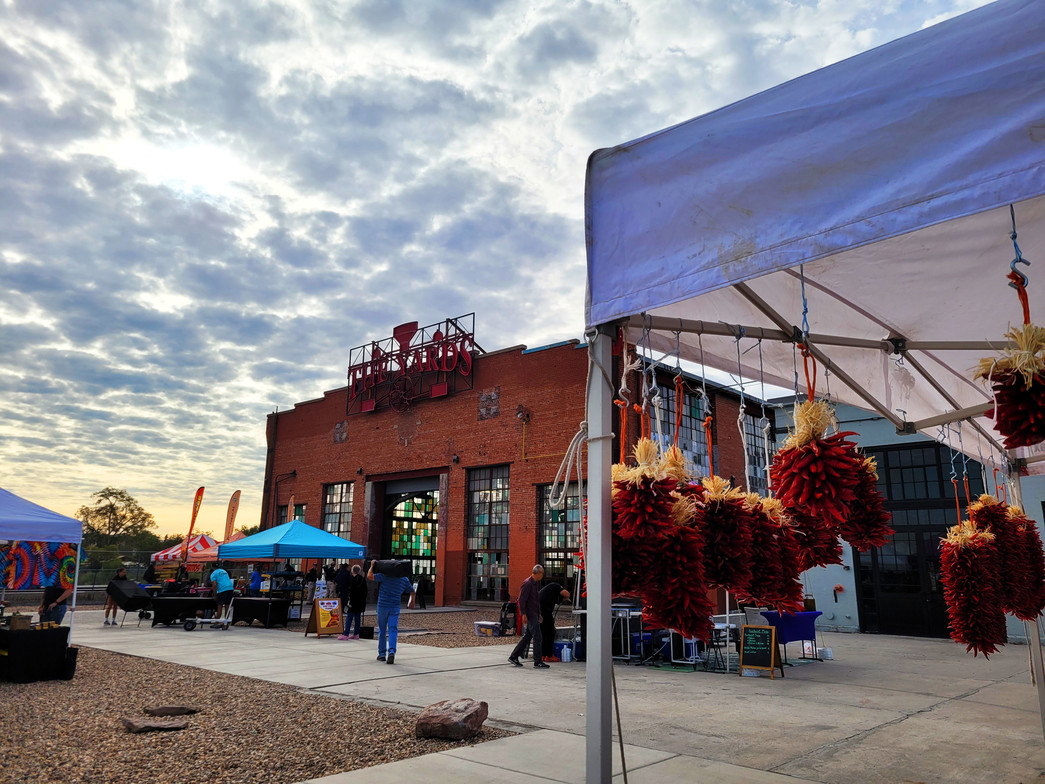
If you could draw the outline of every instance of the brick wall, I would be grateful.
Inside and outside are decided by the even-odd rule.
[[[431,476],[441,482],[436,563],[436,604],[458,605],[465,596],[467,559],[466,538],[468,468],[510,465],[510,533],[509,586],[513,597],[538,558],[537,487],[553,482],[565,452],[583,418],[587,352],[573,343],[527,352],[518,347],[475,357],[473,390],[415,404],[405,412],[389,410],[346,416],[347,387],[267,417],[268,453],[261,525],[270,527],[276,506],[285,505],[292,494],[296,504],[306,504],[305,522],[320,527],[324,484],[354,482],[352,540],[365,545],[371,557],[382,557],[383,482],[413,476]],[[728,393],[716,392],[713,397],[716,474],[744,481],[743,441],[735,427],[739,401]],[[638,417],[630,412],[628,441],[633,444],[640,431]],[[528,414],[528,422],[515,416],[521,406]],[[273,498],[274,478],[280,478]]]

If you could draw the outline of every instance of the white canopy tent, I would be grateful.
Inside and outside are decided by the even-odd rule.
[[[1045,256],[1045,14],[1034,0],[1001,0],[680,125],[590,156],[586,200],[588,266],[586,324],[598,332],[592,357],[609,368],[609,336],[617,324],[629,325],[631,339],[660,352],[776,385],[806,387],[795,380],[795,335],[803,333],[820,366],[830,368],[833,399],[875,410],[903,430],[937,436],[941,420],[962,434],[965,452],[1001,457],[1001,440],[983,414],[990,404],[990,393],[971,377],[976,361],[1003,346],[1006,328],[1023,323],[1018,297],[1005,278],[1015,253],[1009,207],[1013,204],[1019,244],[1031,261]],[[591,519],[600,521],[588,543],[589,635],[595,647],[589,659],[588,781],[608,780],[609,750],[608,692],[609,540],[610,391],[599,382],[589,393],[589,466]],[[1045,288],[1031,266],[1019,269],[1030,275],[1031,318],[1045,324]],[[1028,471],[1045,472],[1037,454],[1024,450]],[[764,337],[761,350],[738,357],[738,339],[745,350]]]

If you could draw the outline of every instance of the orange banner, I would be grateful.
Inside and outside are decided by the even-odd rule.
[[[237,515],[241,491],[237,489],[230,498],[227,514],[225,530],[223,541],[228,542],[233,532],[235,519]]]
[[[287,510],[287,517],[286,522],[289,522],[295,519],[294,515],[295,497],[292,493],[289,500]]]
[[[182,561],[184,562],[187,558],[188,548],[195,522],[201,505],[204,492],[204,487],[201,486],[197,491],[195,496],[192,515],[188,535],[184,543]]]

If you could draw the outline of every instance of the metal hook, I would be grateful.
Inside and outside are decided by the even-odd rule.
[[[1011,282],[1007,285],[1015,289],[1026,288],[1029,282],[1028,276],[1016,269],[1016,264],[1022,264],[1030,266],[1030,262],[1023,258],[1021,250],[1017,242],[1017,236],[1014,210],[1014,206],[1010,203],[1010,213],[1012,224],[1011,238],[1015,249],[1016,256],[1010,263],[1010,271],[1020,279],[1020,283]]]

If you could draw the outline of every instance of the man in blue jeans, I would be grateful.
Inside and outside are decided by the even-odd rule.
[[[386,661],[389,665],[394,664],[398,632],[398,623],[401,606],[401,598],[404,593],[411,593],[411,598],[408,607],[412,605],[414,588],[408,577],[391,577],[374,571],[374,562],[371,562],[366,579],[378,582],[377,618],[379,630],[377,661]]]

